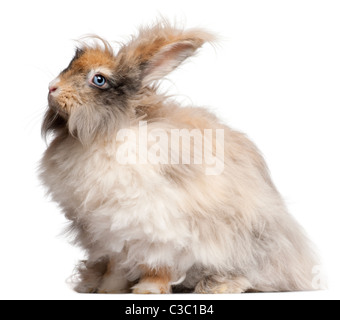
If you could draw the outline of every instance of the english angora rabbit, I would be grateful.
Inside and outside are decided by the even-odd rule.
[[[75,56],[67,68],[49,86],[48,107],[41,130],[45,136],[51,134],[53,138],[42,160],[41,178],[53,200],[58,203],[69,220],[77,242],[87,252],[87,259],[78,266],[79,277],[75,290],[79,292],[108,293],[170,293],[176,291],[202,293],[241,293],[251,291],[296,291],[312,289],[313,267],[318,264],[308,240],[297,222],[290,216],[280,195],[273,184],[266,165],[257,148],[242,134],[224,125],[212,114],[203,108],[183,107],[159,92],[157,82],[194,54],[206,42],[214,42],[214,36],[201,29],[182,30],[163,21],[152,26],[140,29],[139,35],[132,38],[115,53],[109,43],[99,38],[91,45],[84,43],[77,50]],[[214,84],[203,75],[201,80],[207,82],[207,90]]]

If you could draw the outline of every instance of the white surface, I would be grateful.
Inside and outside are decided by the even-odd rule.
[[[0,244],[1,260],[0,267],[1,299],[154,299],[154,297],[77,295],[65,284],[82,252],[70,245],[63,236],[59,236],[66,222],[56,206],[45,199],[35,172],[37,165],[45,146],[39,135],[41,118],[47,104],[47,85],[68,64],[73,55],[74,40],[87,33],[95,33],[110,40],[122,40],[135,31],[138,25],[151,21],[160,14],[180,20],[185,19],[187,27],[202,26],[218,33],[223,40],[215,51],[207,46],[199,56],[174,73],[165,84],[171,93],[178,93],[180,101],[211,107],[232,126],[245,132],[255,141],[264,154],[277,186],[287,201],[291,212],[303,225],[319,249],[324,261],[325,272],[329,278],[330,290],[325,292],[277,294],[261,294],[238,296],[212,296],[218,299],[320,299],[339,298],[340,270],[339,244],[340,208],[339,202],[340,180],[339,122],[340,108],[340,1],[323,0],[249,1],[237,0],[211,1],[146,1],[61,1],[33,1],[6,1],[0,4],[1,65],[1,114],[0,137],[2,145],[0,173],[1,202],[0,217]],[[173,296],[172,298],[210,298],[205,296]]]

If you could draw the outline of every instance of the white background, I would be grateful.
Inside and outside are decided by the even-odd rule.
[[[41,117],[47,105],[47,85],[68,63],[72,57],[75,44],[72,40],[89,33],[95,33],[109,40],[123,40],[141,24],[150,23],[161,14],[170,18],[185,22],[188,27],[201,26],[217,32],[222,39],[216,51],[207,45],[193,60],[171,75],[165,85],[173,93],[179,94],[179,100],[186,104],[192,103],[208,107],[219,115],[230,125],[247,133],[263,152],[273,175],[274,181],[286,200],[291,212],[305,228],[319,249],[329,281],[330,290],[325,292],[231,296],[212,297],[220,299],[299,299],[338,298],[340,281],[339,235],[340,219],[340,154],[339,150],[340,130],[340,5],[339,1],[322,0],[248,1],[239,0],[207,1],[190,0],[148,1],[86,1],[14,1],[1,1],[0,8],[1,69],[0,84],[1,117],[0,128],[1,149],[0,184],[1,190],[0,219],[0,299],[131,299],[135,296],[107,296],[79,295],[73,292],[65,282],[82,253],[70,245],[61,233],[66,222],[56,206],[45,198],[36,176],[37,164],[46,146],[40,137]],[[137,297],[149,300],[156,297]]]

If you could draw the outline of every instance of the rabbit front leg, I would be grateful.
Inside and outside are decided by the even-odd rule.
[[[95,261],[86,261],[86,260],[79,262],[76,268],[74,276],[75,281],[74,286],[75,284],[74,290],[79,293],[97,293],[100,284],[103,280],[103,277],[107,271],[107,268],[109,261],[108,257],[103,257]]]
[[[171,282],[172,276],[169,268],[150,268],[144,265],[141,269],[142,275],[137,285],[132,288],[134,294],[171,294]]]
[[[103,276],[102,281],[98,289],[98,293],[103,294],[112,294],[129,293],[131,284],[130,283],[125,277],[125,275],[123,271],[117,267],[117,265],[114,260],[114,258],[111,258],[108,263],[107,269],[106,272]]]

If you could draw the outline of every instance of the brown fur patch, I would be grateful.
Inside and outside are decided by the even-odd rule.
[[[90,70],[97,67],[106,67],[112,71],[115,66],[115,60],[113,55],[110,51],[99,48],[85,48],[83,54],[79,58],[74,61],[68,70],[60,75],[60,82],[61,86],[64,80],[68,79],[71,75],[89,71]]]
[[[146,267],[148,266],[143,266],[141,267],[143,274],[141,278],[140,277],[139,285],[143,284],[144,283],[149,283],[155,285],[159,288],[159,293],[164,294],[170,293],[171,271],[167,268],[156,268],[158,269],[151,268]],[[136,289],[135,288],[134,293],[144,294],[148,294],[152,293],[146,290],[142,292],[140,290]]]

